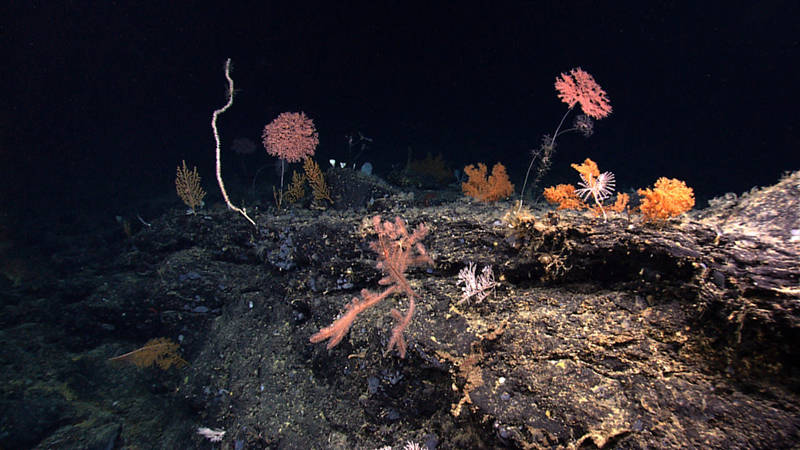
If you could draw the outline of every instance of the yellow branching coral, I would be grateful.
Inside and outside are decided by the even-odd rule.
[[[178,166],[175,182],[177,193],[181,199],[191,210],[193,214],[198,207],[203,204],[203,199],[206,194],[200,184],[201,177],[199,176],[196,166],[189,172],[184,159],[182,166]]]
[[[689,210],[693,207],[695,202],[692,188],[686,186],[683,181],[662,177],[657,180],[653,189],[639,189],[638,192],[642,197],[640,209],[645,216],[649,219],[656,219],[663,220],[677,216]]]
[[[305,189],[304,185],[306,177],[294,170],[292,176],[292,181],[287,190],[285,196],[286,201],[291,204],[294,204],[305,196]]]
[[[305,158],[303,167],[310,186],[311,185],[314,201],[328,200],[332,205],[333,201],[330,196],[330,192],[325,180],[324,176],[318,164],[310,158]]]
[[[479,163],[477,168],[473,165],[468,165],[463,169],[469,178],[467,182],[462,183],[462,190],[465,194],[474,198],[482,202],[487,202],[496,201],[509,196],[513,193],[515,187],[511,184],[506,172],[506,168],[500,163],[495,164],[492,169],[492,173],[487,179],[487,167],[484,163]]]

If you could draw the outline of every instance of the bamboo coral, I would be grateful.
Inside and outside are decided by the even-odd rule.
[[[374,216],[372,220],[373,227],[378,236],[376,240],[370,243],[370,248],[378,254],[378,261],[376,267],[384,273],[384,277],[379,281],[379,285],[390,286],[378,294],[365,289],[361,290],[361,297],[354,297],[347,306],[344,314],[333,322],[310,337],[310,342],[317,343],[328,339],[327,348],[329,349],[341,342],[359,313],[373,306],[394,293],[403,293],[409,298],[409,306],[405,315],[396,309],[392,309],[391,314],[396,321],[385,353],[396,348],[401,358],[405,357],[407,347],[403,334],[414,313],[416,293],[412,290],[405,276],[405,272],[409,266],[434,263],[420,241],[428,234],[428,228],[422,223],[410,235],[405,223],[398,215],[393,222],[382,221],[380,216]]]

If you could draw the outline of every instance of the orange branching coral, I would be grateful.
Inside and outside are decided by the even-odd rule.
[[[624,211],[629,202],[630,198],[629,194],[623,193],[618,193],[615,203],[608,208],[619,213]]]
[[[462,190],[465,194],[483,202],[488,202],[495,201],[509,196],[514,192],[514,187],[511,183],[506,172],[506,168],[500,163],[495,164],[492,169],[492,175],[487,177],[487,167],[484,163],[479,163],[477,168],[473,165],[469,165],[464,168],[465,173],[469,176],[468,182],[462,183]]]
[[[585,203],[579,198],[573,185],[569,184],[560,184],[553,187],[549,187],[544,190],[544,196],[547,201],[552,204],[559,204],[558,209],[574,209],[579,210],[587,207]]]
[[[582,177],[588,180],[594,180],[599,177],[600,173],[597,164],[591,159],[587,158],[582,164],[571,164],[571,167],[578,171]]]
[[[553,204],[559,204],[558,209],[579,209],[590,208],[586,203],[591,197],[595,203],[591,208],[596,215],[602,215],[607,218],[603,203],[614,191],[615,178],[613,173],[609,172],[600,173],[598,166],[595,162],[588,158],[581,164],[574,164],[570,165],[580,174],[581,179],[579,183],[580,189],[576,189],[573,185],[563,184],[545,189],[544,196],[547,201]],[[626,194],[618,194],[615,203],[608,208],[621,213],[627,205],[630,197]]]
[[[614,204],[604,207],[609,210],[614,211],[620,213],[624,211],[629,201],[629,195],[624,193],[618,193]],[[605,215],[605,210],[601,204],[596,204],[590,209],[596,216]]]
[[[597,205],[602,207],[602,201],[609,197],[614,190],[615,181],[615,177],[613,173],[609,172],[600,173],[598,168],[595,162],[587,158],[582,165],[572,164],[572,167],[578,171],[582,181],[578,183],[581,188],[575,191],[586,201],[590,197],[594,198]]]
[[[139,368],[149,367],[155,365],[163,370],[167,370],[173,365],[179,368],[188,364],[177,352],[179,345],[168,338],[155,338],[150,340],[142,347],[125,354],[110,359],[109,361],[116,362],[124,362],[132,364]]]
[[[595,200],[595,212],[601,212],[606,220],[607,218],[603,205],[603,201],[609,197],[614,190],[615,181],[615,177],[613,173],[609,172],[600,173],[596,163],[588,158],[580,165],[572,164],[572,167],[579,172],[582,181],[578,184],[582,187],[575,192],[587,202],[590,196]]]
[[[641,201],[640,209],[645,216],[649,219],[657,219],[664,220],[681,214],[689,210],[693,207],[695,202],[692,188],[687,187],[683,181],[662,177],[657,180],[653,189],[639,189],[638,193],[643,197]]]

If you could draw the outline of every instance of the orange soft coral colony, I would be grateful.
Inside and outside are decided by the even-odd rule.
[[[579,173],[582,181],[578,184],[582,187],[578,190],[572,184],[562,184],[544,189],[544,197],[550,204],[559,204],[558,209],[574,209],[578,210],[590,207],[585,203],[591,197],[596,204],[591,208],[597,216],[601,214],[607,219],[607,215],[603,203],[614,191],[615,178],[613,173],[609,172],[600,173],[598,166],[595,162],[588,158],[581,164],[574,164],[570,165]],[[611,210],[618,212],[624,211],[630,198],[627,194],[618,194],[615,203],[607,207]]]
[[[616,199],[615,203],[611,206],[609,208],[614,211],[620,213],[624,211],[628,204],[630,199],[629,195],[625,193],[618,193]]]
[[[578,171],[582,177],[591,181],[597,178],[600,174],[599,169],[597,165],[592,159],[586,158],[584,162],[580,165],[576,164],[571,164],[571,167]]]
[[[640,206],[640,210],[648,219],[655,220],[663,220],[677,216],[689,210],[693,207],[695,202],[692,188],[686,186],[683,181],[662,177],[657,180],[653,189],[639,189],[638,192],[642,198]]]
[[[463,169],[469,178],[467,182],[462,183],[462,190],[465,194],[483,202],[487,202],[496,201],[509,196],[513,193],[515,187],[511,184],[506,172],[506,168],[500,163],[495,164],[492,169],[492,173],[487,179],[487,169],[486,165],[482,163],[478,163],[477,169],[474,165],[468,165]]]
[[[579,210],[587,207],[585,203],[579,198],[573,185],[569,184],[560,184],[553,187],[549,187],[545,189],[543,194],[545,199],[552,204],[558,204],[558,209],[574,209]]]

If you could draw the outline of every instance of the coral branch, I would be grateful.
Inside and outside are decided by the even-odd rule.
[[[379,294],[374,293],[364,289],[361,292],[361,299],[354,297],[350,303],[346,306],[346,312],[330,325],[320,330],[310,337],[310,341],[314,344],[328,339],[327,348],[330,349],[338,344],[343,338],[359,313],[376,304],[391,294],[398,290],[393,286]]]
[[[409,299],[409,306],[405,315],[396,309],[390,311],[396,322],[386,352],[396,349],[402,358],[405,357],[407,346],[403,334],[410,322],[415,310],[416,293],[412,290],[405,276],[405,272],[409,266],[433,263],[421,241],[427,234],[429,230],[424,224],[419,225],[410,235],[404,221],[399,217],[395,218],[394,222],[382,221],[380,216],[375,216],[372,221],[373,227],[378,236],[377,240],[370,243],[370,248],[378,254],[378,261],[376,265],[385,275],[378,283],[382,286],[390,286],[378,294],[365,289],[361,291],[361,298],[356,297],[347,305],[345,313],[333,322],[310,337],[311,343],[318,343],[328,339],[327,348],[329,349],[337,345],[344,337],[359,313],[373,306],[394,293],[404,293]]]

